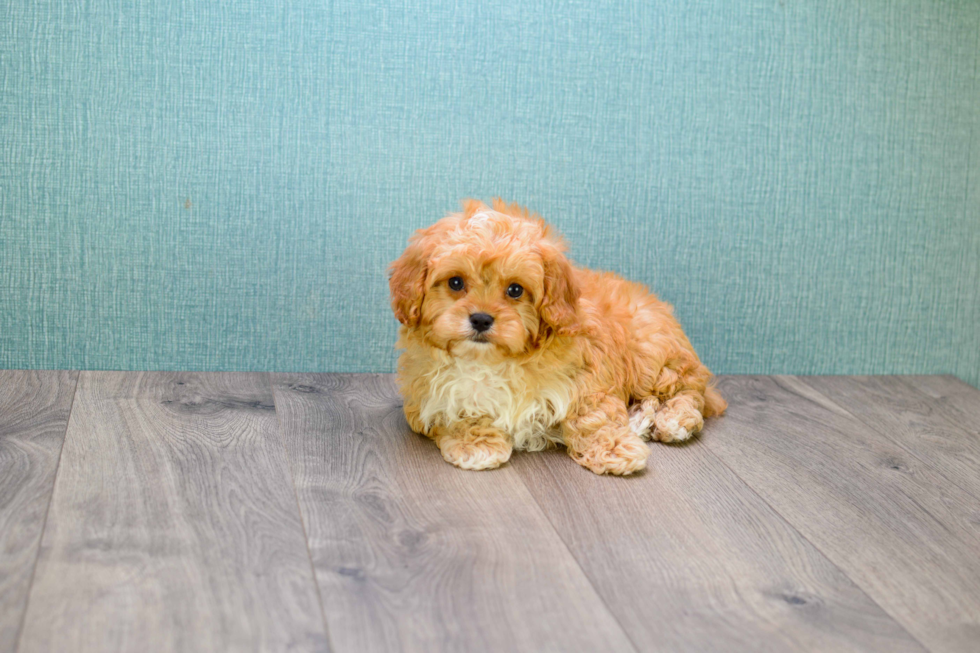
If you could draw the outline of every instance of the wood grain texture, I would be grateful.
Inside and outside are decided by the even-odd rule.
[[[980,512],[977,500],[889,439],[872,430],[835,403],[796,377],[725,377],[719,384],[731,407],[703,443],[924,645],[936,651],[975,651],[980,635]]]
[[[980,391],[943,377],[933,377],[918,388],[912,379],[896,376],[821,376],[817,377],[802,377],[803,381],[840,406],[869,428],[903,448],[921,464],[930,466],[949,483],[958,485],[980,502]],[[941,396],[935,397],[922,388],[935,388]]]
[[[127,651],[328,650],[328,643],[266,374],[219,374],[94,372],[80,376],[21,640],[20,651]]]
[[[631,644],[511,467],[485,472],[464,472],[444,462],[432,442],[411,432],[405,422],[392,377],[384,375],[363,376],[290,374],[274,376],[278,414],[282,423],[333,644],[337,651],[565,651],[632,650]]]
[[[78,372],[56,371],[0,371],[0,652],[14,650],[23,617],[40,541],[64,438]]]
[[[781,651],[796,650],[853,651],[867,650],[922,651],[922,646],[697,441],[685,446],[655,446],[645,474],[618,480],[586,473],[559,451],[518,455],[513,464],[599,592],[641,649],[681,651]],[[715,438],[714,425],[710,423],[702,438]]]
[[[902,376],[902,380],[913,387],[924,395],[933,399],[938,405],[940,412],[949,419],[960,425],[975,439],[980,438],[980,389],[973,386],[952,375]]]

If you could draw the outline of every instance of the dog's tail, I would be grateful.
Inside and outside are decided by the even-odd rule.
[[[705,404],[702,413],[704,417],[708,417],[719,416],[723,414],[727,407],[727,402],[721,395],[716,388],[712,386],[708,386],[705,391]]]

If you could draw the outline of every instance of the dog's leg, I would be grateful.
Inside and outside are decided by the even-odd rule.
[[[702,430],[704,421],[702,413],[705,406],[705,389],[710,374],[704,366],[689,360],[684,364],[678,364],[674,368],[669,364],[662,369],[653,389],[655,394],[666,398],[654,417],[653,439],[663,442],[681,442]]]
[[[461,421],[448,426],[434,426],[429,434],[439,447],[444,459],[462,469],[475,470],[493,469],[508,461],[512,452],[512,442],[509,436],[495,427],[489,425],[488,420],[479,421]]]
[[[407,422],[412,430],[417,433],[432,437],[428,429],[422,421],[420,417],[420,408],[416,403],[406,400],[403,405],[403,411]]]
[[[650,448],[631,430],[626,404],[623,400],[614,396],[600,393],[584,399],[562,424],[562,435],[570,456],[577,462],[597,474],[627,475],[644,469]]]

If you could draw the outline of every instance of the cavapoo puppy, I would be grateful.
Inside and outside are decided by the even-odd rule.
[[[508,461],[513,449],[535,451],[557,442],[565,445],[572,459],[595,473],[625,475],[643,469],[650,451],[644,440],[684,441],[702,429],[704,417],[722,414],[727,403],[709,383],[712,375],[699,359],[669,307],[643,287],[612,274],[574,267],[565,256],[561,238],[540,218],[515,205],[494,201],[492,209],[477,200],[466,200],[463,213],[452,214],[415,233],[403,254],[389,268],[393,312],[400,322],[399,382],[406,417],[413,430],[434,439],[446,461],[465,469],[492,469]]]

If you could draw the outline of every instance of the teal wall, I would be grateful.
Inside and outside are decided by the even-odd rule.
[[[709,366],[723,373],[954,373],[976,385],[980,376],[980,2],[901,0],[791,2],[782,0],[505,2],[213,0],[7,0],[0,31],[0,367],[319,370],[392,370],[396,324],[388,308],[385,269],[413,230],[456,208],[459,197],[499,195],[528,204],[567,232],[577,261],[644,280],[671,302]]]

